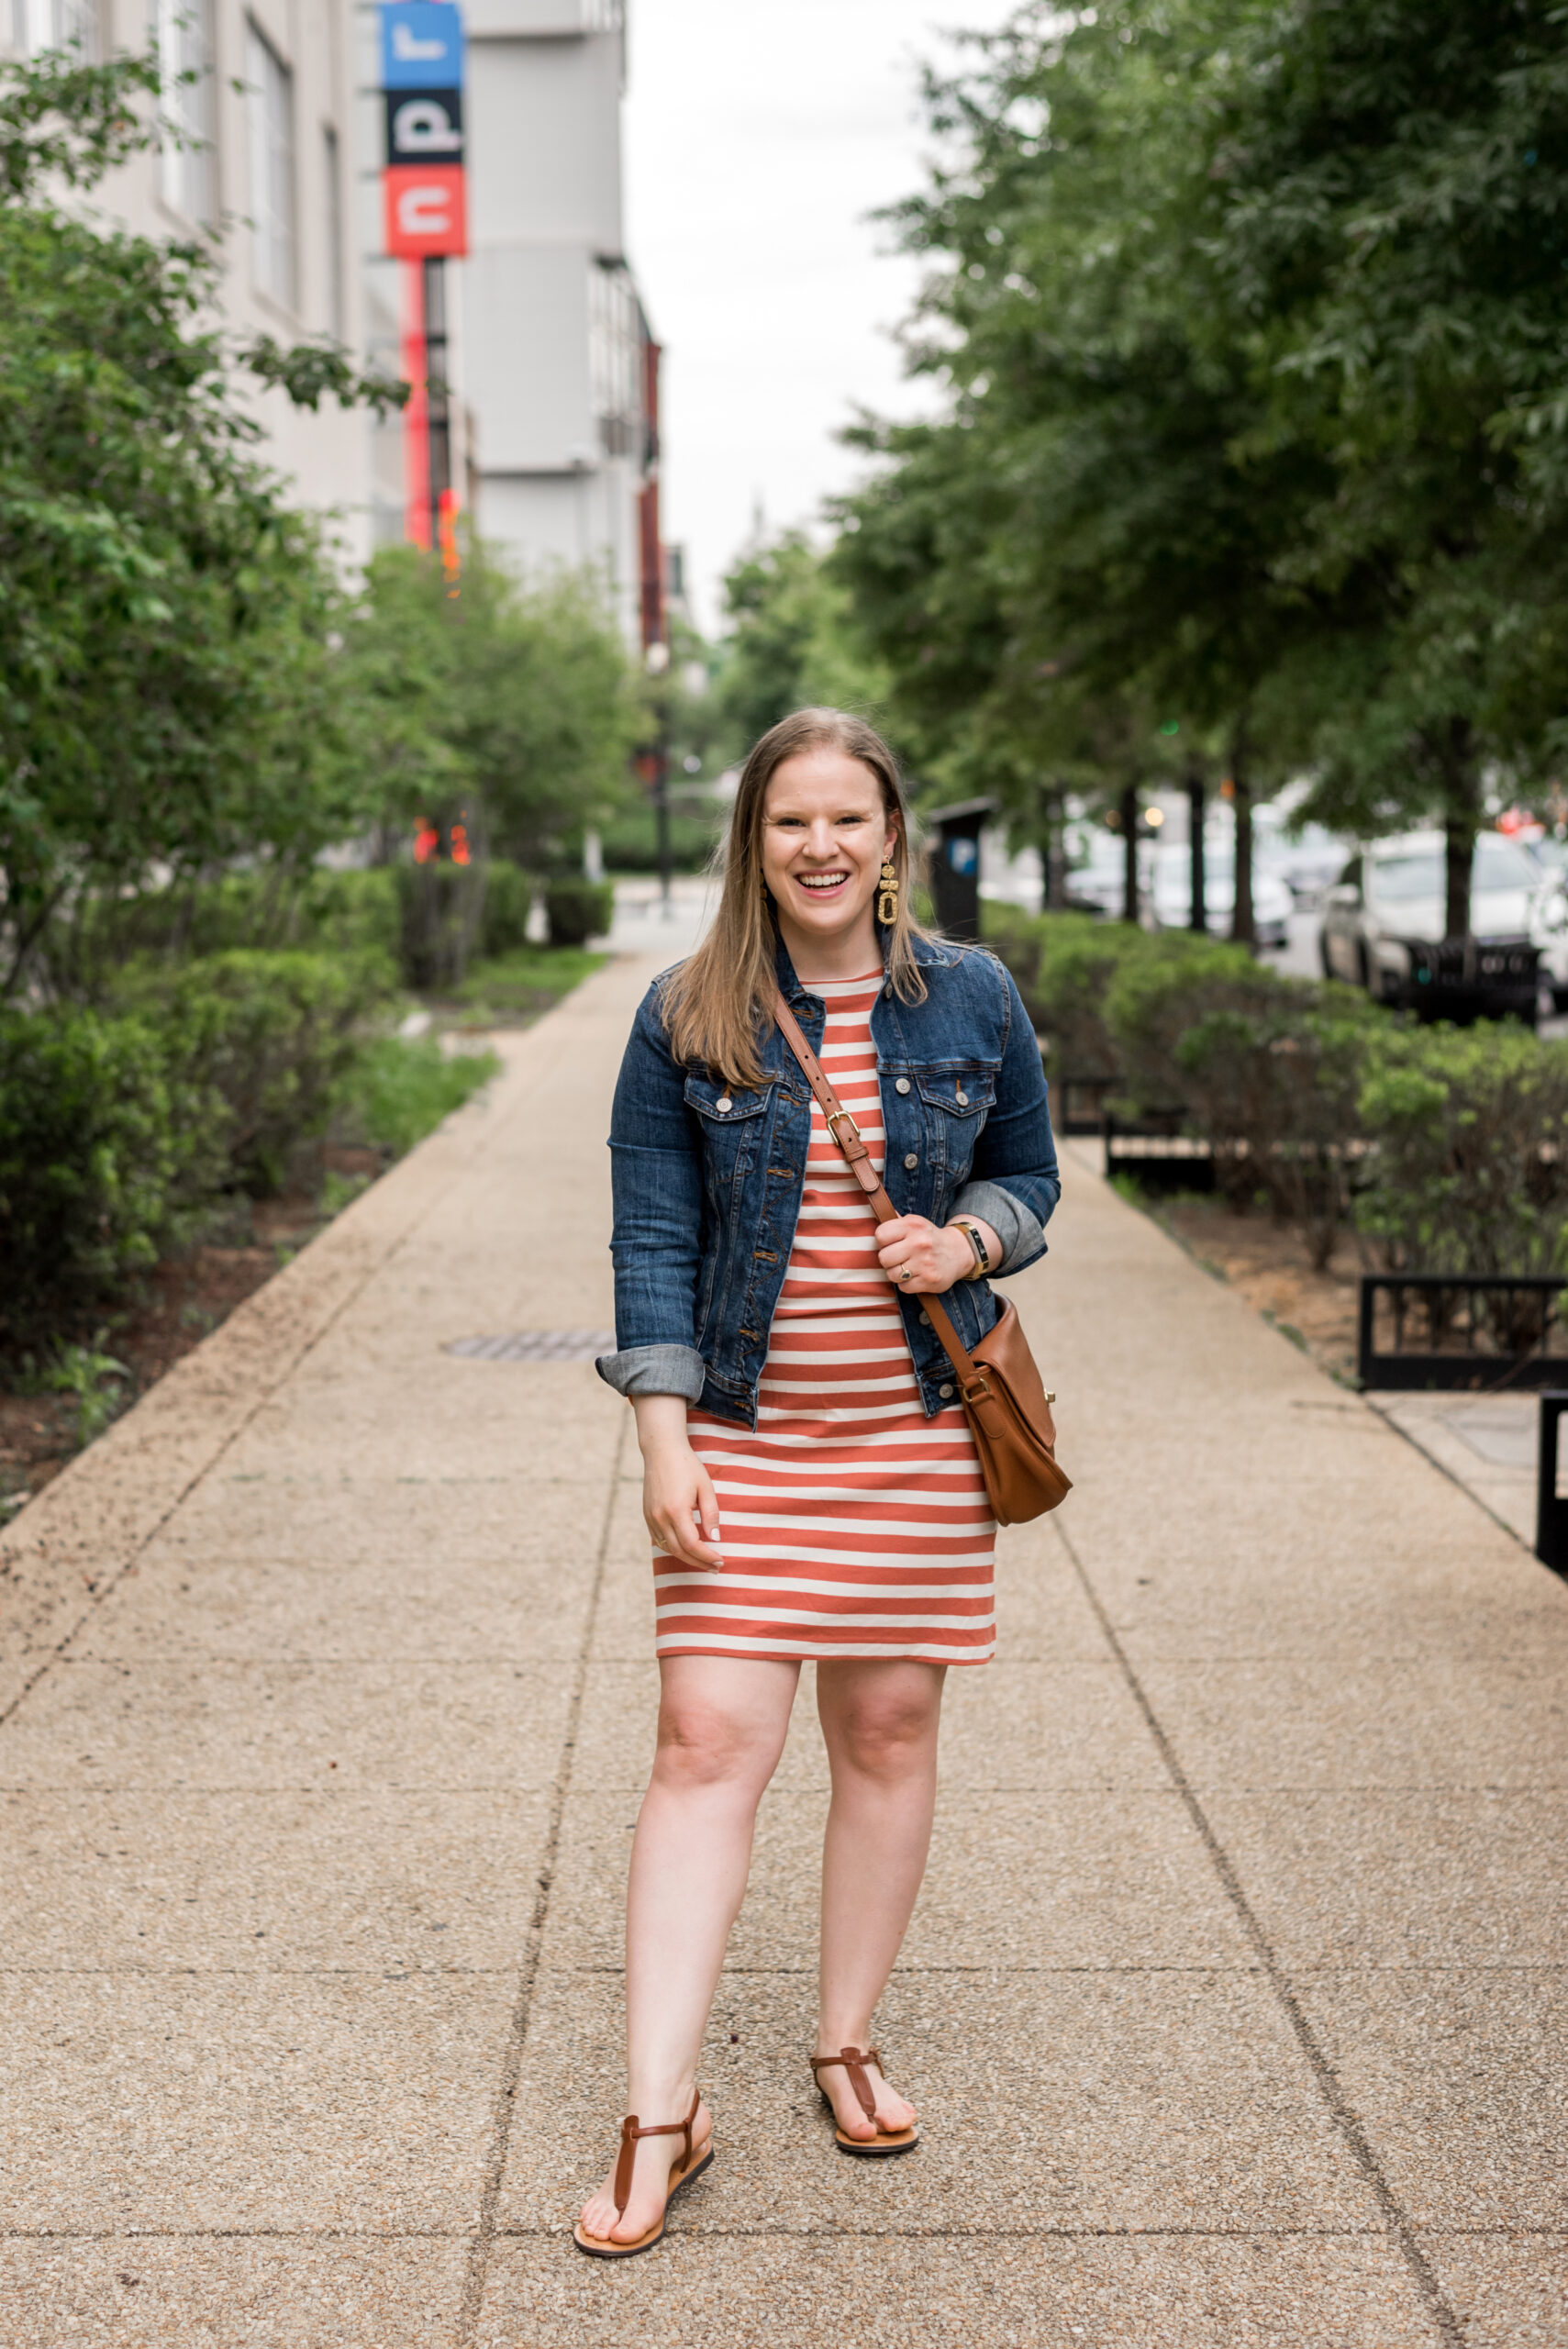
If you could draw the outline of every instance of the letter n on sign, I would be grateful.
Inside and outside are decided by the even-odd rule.
[[[457,163],[390,166],[384,173],[385,247],[388,255],[410,259],[464,255],[467,250],[465,173]]]

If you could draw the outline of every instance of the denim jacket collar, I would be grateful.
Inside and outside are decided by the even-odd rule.
[[[775,967],[779,990],[794,1010],[818,1001],[797,977],[790,955],[775,923]],[[917,935],[910,941],[916,963],[923,967],[948,967],[956,958],[951,949],[945,949],[940,941]],[[883,967],[886,972],[892,932],[879,925],[878,936]]]

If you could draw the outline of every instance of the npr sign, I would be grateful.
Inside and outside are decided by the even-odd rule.
[[[463,255],[467,250],[462,95],[463,38],[460,8],[449,0],[384,0],[381,6],[382,72],[386,124],[386,165],[384,175],[385,244],[389,255],[411,259]]]

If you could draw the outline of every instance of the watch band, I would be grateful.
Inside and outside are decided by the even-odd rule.
[[[984,1242],[976,1228],[967,1219],[954,1219],[956,1228],[963,1231],[968,1239],[976,1260],[974,1271],[967,1276],[972,1279],[986,1275],[991,1269],[989,1255]]]

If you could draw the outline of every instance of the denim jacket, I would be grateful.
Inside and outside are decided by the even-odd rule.
[[[617,1352],[598,1359],[598,1373],[621,1394],[677,1393],[720,1417],[756,1427],[759,1380],[798,1218],[810,1128],[811,1092],[777,1027],[762,1041],[762,1081],[755,1090],[729,1089],[702,1064],[677,1064],[664,1035],[656,982],[639,1009],[615,1093],[611,1135]],[[922,1215],[940,1226],[962,1211],[991,1224],[1004,1247],[1001,1274],[1020,1270],[1044,1252],[1043,1228],[1061,1193],[1040,1050],[1015,985],[1003,965],[984,950],[919,939],[915,947],[929,993],[923,1003],[904,1004],[885,984],[872,1013],[886,1141],[884,1186],[898,1213]],[[952,1400],[952,1369],[917,1297],[899,1295],[900,1309],[928,1417]],[[984,1279],[955,1286],[945,1300],[962,1341],[972,1346],[993,1326],[1000,1308]],[[826,1004],[799,984],[782,941],[778,949],[778,983],[814,1050],[822,1045]]]

